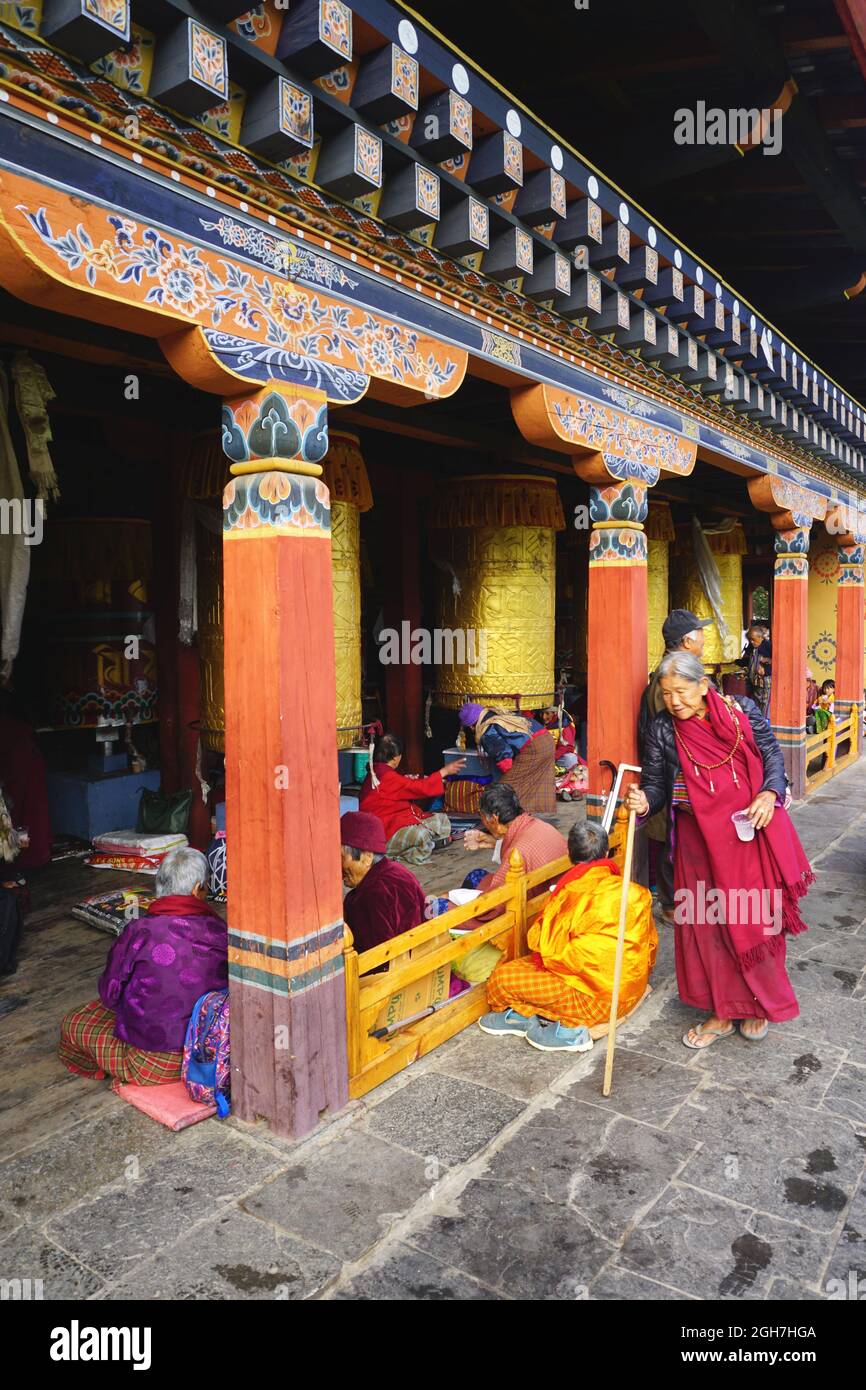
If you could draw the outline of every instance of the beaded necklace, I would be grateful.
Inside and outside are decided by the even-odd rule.
[[[677,729],[676,721],[674,721],[674,732],[676,740],[685,751],[694,768],[695,774],[699,779],[701,769],[709,775],[709,792],[714,795],[715,789],[711,773],[730,763],[734,785],[739,787],[739,781],[733,761],[743,737],[742,727],[734,714],[730,705],[725,701],[726,708],[735,727],[735,742],[729,753],[722,759],[716,763],[706,764],[698,762],[689,751]]]

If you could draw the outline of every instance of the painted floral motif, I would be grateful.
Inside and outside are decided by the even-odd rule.
[[[327,454],[328,444],[327,421],[327,401],[322,397],[313,403],[303,396],[291,400],[280,392],[270,390],[224,403],[222,413],[222,445],[224,453],[234,463],[276,458],[282,460],[300,459],[305,462],[318,463]],[[277,494],[264,490],[263,494],[272,502],[283,500],[287,493]],[[285,480],[285,474],[274,473],[271,478]],[[279,487],[279,482],[275,481],[271,487]]]
[[[319,11],[319,39],[346,60],[352,60],[352,10],[341,0],[320,0]]]
[[[231,26],[242,37],[253,43],[263,43],[271,37],[274,27],[266,5],[262,3],[256,6],[233,22]]]
[[[831,669],[835,666],[836,654],[836,642],[834,636],[828,632],[824,630],[810,647],[808,653],[809,657],[819,666],[823,669]]]
[[[41,15],[41,3],[27,4],[12,3],[8,0],[0,0],[0,22],[26,33],[37,34]]]
[[[557,217],[563,218],[567,215],[566,192],[566,185],[564,177],[556,171],[550,170],[550,207]]]
[[[639,530],[606,528],[601,530],[593,530],[590,537],[589,550],[589,565],[609,564],[622,565],[638,565],[645,564],[647,559],[647,542],[644,532]]]
[[[643,332],[645,341],[652,345],[656,345],[657,322],[654,314],[648,310],[644,310],[644,325]]]
[[[521,350],[520,344],[488,329],[482,329],[482,351],[487,355],[516,367],[520,367],[522,363]]]
[[[515,258],[518,269],[526,274],[532,274],[533,268],[533,242],[531,236],[520,228],[516,229]]]
[[[705,314],[705,296],[703,288],[698,285],[693,285],[693,301],[695,314],[703,318]]]
[[[399,139],[404,143],[408,143],[414,125],[415,117],[411,112],[407,112],[385,123],[381,128]]]
[[[487,207],[476,199],[470,198],[469,217],[469,231],[470,239],[478,245],[485,248],[489,248],[489,213]]]
[[[197,21],[189,20],[189,77],[226,100],[229,94],[226,48],[225,40],[220,36],[215,34]]]
[[[586,295],[588,308],[595,312],[601,312],[602,294],[600,277],[590,273],[586,273]]]
[[[641,417],[653,417],[656,413],[653,405],[639,397],[617,387],[608,385],[602,388],[602,394],[629,413]]]
[[[350,277],[336,264],[289,239],[271,235],[249,224],[239,222],[224,214],[216,223],[199,218],[203,230],[216,232],[225,246],[233,247],[275,269],[290,279],[301,279],[331,288],[335,286],[355,288],[358,282]]]
[[[642,524],[647,518],[647,487],[638,482],[627,481],[602,488],[590,487],[590,516],[593,523],[606,523],[619,521],[625,524]]]
[[[129,0],[84,0],[83,7],[83,13],[96,20],[105,26],[113,30],[125,41],[129,36],[130,14]]]
[[[506,131],[503,135],[504,145],[504,156],[503,163],[504,171],[515,184],[522,186],[523,182],[523,153],[521,143]]]
[[[418,79],[419,71],[417,61],[396,45],[392,45],[392,70],[391,89],[393,94],[398,97],[414,110],[418,108]]]
[[[93,72],[106,78],[120,88],[143,96],[148,88],[152,69],[155,43],[154,34],[133,25],[130,43],[127,47],[116,49],[91,65]]]
[[[218,104],[194,119],[196,124],[235,145],[239,140],[246,94],[243,89],[232,82],[228,101]]]
[[[437,220],[440,215],[440,181],[438,175],[416,162],[416,205],[418,209],[428,215],[431,220]]]
[[[280,127],[283,133],[303,142],[308,147],[313,145],[313,111],[312,98],[308,92],[285,78],[280,77]]]
[[[230,480],[223,493],[223,526],[226,539],[232,539],[232,533],[263,529],[298,530],[322,534],[331,533],[330,499],[327,487],[318,478],[278,472],[237,476]]]
[[[587,235],[599,244],[601,244],[603,237],[601,207],[591,200],[587,200]]]
[[[617,293],[617,322],[619,327],[626,329],[630,328],[630,305],[627,296],[621,293]]]
[[[449,129],[452,136],[463,144],[467,150],[471,150],[473,146],[473,134],[472,123],[473,109],[469,101],[451,89],[449,93]]]
[[[332,403],[355,403],[363,397],[371,381],[367,374],[327,363],[318,358],[303,357],[298,353],[257,343],[247,338],[204,328],[204,336],[209,348],[220,361],[237,375],[249,382],[263,383],[276,381],[324,392]]]
[[[321,356],[342,365],[412,385],[436,395],[442,394],[457,371],[457,362],[431,348],[426,353],[419,344],[419,333],[376,317],[360,307],[321,302],[317,295],[299,291],[289,282],[266,274],[259,279],[254,272],[196,247],[169,240],[163,233],[121,216],[106,217],[115,235],[97,245],[81,224],[55,238],[43,207],[33,214],[25,207],[18,207],[32,227],[70,271],[82,272],[89,286],[96,286],[101,275],[119,284],[131,282],[142,287],[151,282],[142,302],[172,309],[195,321],[202,321],[209,311],[211,327],[234,326],[251,331],[256,339],[310,357]]]
[[[628,227],[618,221],[617,226],[617,254],[620,260],[626,263],[630,261],[630,236]]]
[[[555,288],[557,292],[569,296],[571,292],[571,263],[567,257],[559,253],[555,253],[554,276]]]
[[[820,583],[824,585],[835,586],[839,578],[840,566],[838,554],[832,550],[827,550],[815,555],[812,562],[813,569]]]
[[[382,183],[382,152],[383,148],[381,139],[357,124],[355,130],[355,152],[354,167],[356,173],[378,188]]]
[[[619,476],[639,479],[651,486],[657,482],[661,466],[667,471],[686,475],[692,471],[695,457],[695,447],[680,436],[642,419],[591,400],[551,388],[547,397],[552,407],[551,423],[564,440],[586,445],[603,453],[608,471]]]
[[[349,102],[358,72],[358,62],[353,62],[336,67],[332,72],[315,79],[315,84],[345,104]]]

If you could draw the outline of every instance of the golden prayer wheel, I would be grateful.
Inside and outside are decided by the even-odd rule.
[[[432,558],[437,572],[436,609],[441,648],[436,676],[436,703],[456,709],[470,696],[504,704],[537,705],[551,701],[556,685],[554,665],[556,577],[555,533],[564,529],[564,518],[555,480],[533,475],[475,475],[451,480],[435,501],[430,522]]]
[[[346,731],[338,734],[338,748],[350,747],[355,741],[362,718],[361,668],[360,513],[372,507],[372,494],[357,435],[341,431],[330,431],[328,454],[323,461],[323,480],[331,494],[333,601],[336,671],[336,723]],[[222,537],[197,526],[198,636],[201,677],[201,725],[203,742],[220,752],[224,750],[225,706],[223,670],[223,594]],[[228,475],[228,462],[218,445],[209,439],[205,447],[193,450],[184,475],[184,487],[188,497],[212,497],[223,488]]]
[[[705,630],[704,663],[709,666],[737,662],[742,653],[743,604],[742,555],[748,551],[742,525],[737,523],[729,532],[707,535],[707,540],[719,571],[721,590],[721,611],[728,630],[727,640],[723,643],[714,619],[714,613],[702,586],[694,553],[691,526],[677,528],[674,565],[671,579],[673,606],[688,609],[699,617],[714,620]]]
[[[669,545],[676,537],[669,503],[650,501],[645,529],[647,540],[648,628],[648,671],[654,671],[662,658],[665,647],[661,629],[670,609],[669,578]]]

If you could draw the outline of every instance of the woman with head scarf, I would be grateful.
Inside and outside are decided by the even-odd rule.
[[[555,743],[547,729],[535,719],[478,703],[466,702],[459,711],[460,724],[473,730],[477,747],[495,764],[501,775],[501,780],[511,786],[525,812],[538,815],[554,815],[556,811],[555,776]]]
[[[794,1019],[800,1011],[785,965],[787,936],[805,931],[798,901],[815,877],[784,806],[786,783],[783,757],[769,724],[753,701],[724,699],[711,685],[700,661],[686,652],[673,652],[664,658],[658,671],[665,709],[653,719],[646,738],[641,785],[629,788],[625,805],[642,817],[668,806],[673,816],[676,967],[680,998],[709,1015],[682,1037],[688,1048],[701,1049],[733,1034],[738,1019],[743,1038],[757,1042],[766,1036],[769,1023]]]

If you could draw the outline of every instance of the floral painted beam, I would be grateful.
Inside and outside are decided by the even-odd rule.
[[[694,469],[697,441],[676,434],[646,420],[638,412],[645,404],[637,397],[622,391],[622,410],[543,383],[511,391],[513,416],[525,438],[533,444],[572,454],[591,452],[603,458],[604,470],[611,479],[633,478],[653,487],[662,472],[669,475],[686,476]]]

